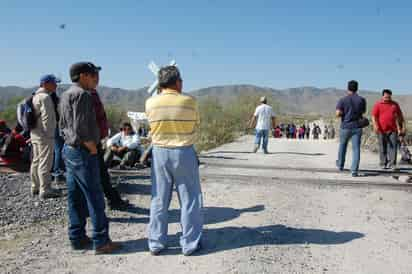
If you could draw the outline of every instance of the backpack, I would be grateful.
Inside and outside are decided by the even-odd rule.
[[[34,95],[31,95],[18,104],[17,109],[17,119],[19,124],[23,127],[24,131],[28,131],[27,132],[36,127],[36,120],[37,120],[35,115],[33,103],[33,99]]]

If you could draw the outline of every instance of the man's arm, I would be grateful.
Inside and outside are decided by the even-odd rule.
[[[379,132],[378,120],[377,116],[373,115],[372,115],[371,119],[372,121],[374,132],[377,133]]]
[[[398,104],[398,113],[397,118],[398,134],[401,135],[405,135],[406,131],[406,122],[404,118],[403,114]]]
[[[371,117],[373,128],[375,133],[378,133],[379,131],[379,125],[378,121],[379,117],[379,105],[377,102],[373,107],[371,113]]]
[[[343,116],[343,104],[342,99],[340,99],[337,104],[336,106],[336,110],[335,114],[337,118],[339,118]]]
[[[343,113],[340,109],[336,109],[336,113],[335,113],[337,118],[338,118],[342,117]]]
[[[74,121],[76,133],[79,139],[84,146],[88,149],[91,154],[97,154],[97,145],[95,139],[99,139],[94,135],[98,134],[98,131],[95,112],[91,97],[88,93],[84,93],[80,95],[77,105],[75,116],[75,121]]]
[[[256,116],[252,116],[250,120],[249,121],[248,126],[249,128],[253,128],[255,127],[257,122],[257,118]]]

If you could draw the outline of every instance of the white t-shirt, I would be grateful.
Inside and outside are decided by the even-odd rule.
[[[272,127],[272,117],[276,117],[271,106],[264,104],[260,104],[256,109],[254,115],[257,119],[256,129],[261,130],[270,130]]]

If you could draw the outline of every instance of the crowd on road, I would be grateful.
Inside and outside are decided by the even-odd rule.
[[[71,246],[75,251],[93,245],[96,254],[111,253],[120,248],[120,244],[112,241],[109,235],[109,222],[105,212],[105,197],[110,208],[114,210],[128,209],[129,204],[112,185],[108,170],[117,161],[120,169],[138,166],[142,156],[151,155],[152,194],[148,235],[148,244],[151,255],[160,255],[167,247],[168,211],[173,189],[177,190],[180,204],[182,233],[180,240],[183,255],[190,255],[201,249],[203,220],[202,211],[203,202],[199,176],[199,163],[194,146],[197,139],[200,121],[196,99],[183,93],[183,81],[177,66],[167,66],[160,69],[158,75],[158,93],[146,101],[145,110],[149,123],[151,144],[145,152],[140,141],[144,130],[135,131],[130,123],[124,121],[119,133],[109,137],[109,126],[105,110],[97,90],[101,68],[89,62],[78,62],[70,67],[69,73],[72,84],[59,98],[56,91],[59,80],[52,74],[41,77],[39,88],[18,106],[18,124],[13,130],[9,129],[5,121],[0,120],[0,156],[3,163],[11,166],[23,162],[30,162],[31,194],[42,199],[59,198],[64,194],[52,186],[53,178],[55,182],[65,181],[67,187],[68,205],[68,233]],[[344,169],[348,142],[352,142],[352,164],[350,169],[353,177],[359,176],[360,148],[363,128],[369,126],[369,120],[364,117],[366,110],[366,100],[358,94],[358,82],[349,81],[347,95],[339,100],[336,106],[336,115],[341,121],[339,133],[339,149],[336,166],[339,171]],[[262,97],[248,125],[255,128],[256,134],[253,149],[254,154],[261,148],[268,155],[269,137],[293,139],[335,139],[335,128],[331,125],[324,125],[323,131],[319,124],[277,124],[276,116],[266,97]],[[398,103],[392,100],[392,92],[386,88],[382,93],[382,99],[376,102],[372,110],[372,125],[379,139],[380,155],[380,166],[385,169],[396,169],[397,150],[406,132],[405,121]],[[92,224],[92,238],[86,235],[86,221],[89,216]]]
[[[385,88],[382,92],[382,98],[374,104],[371,112],[373,129],[376,134],[379,141],[379,157],[380,167],[383,169],[397,170],[397,151],[400,149],[403,161],[410,162],[410,154],[404,139],[406,131],[406,123],[402,112],[398,103],[392,99],[392,91]],[[362,96],[358,95],[358,82],[353,80],[348,82],[347,95],[338,101],[336,107],[336,117],[340,119],[341,123],[339,133],[339,149],[336,166],[340,172],[344,169],[348,142],[352,141],[352,164],[350,169],[353,177],[359,176],[359,168],[361,148],[362,129],[370,125],[370,121],[365,117],[366,109],[366,100]],[[269,132],[273,129],[275,138],[280,138],[284,136],[289,139],[302,139],[309,137],[312,130],[313,140],[316,140],[320,138],[322,131],[319,125],[313,124],[312,129],[307,125],[303,125],[298,128],[293,124],[284,125],[284,124],[277,125],[274,111],[268,103],[266,97],[260,98],[260,105],[257,107],[249,125],[255,127],[256,135],[253,150],[255,154],[261,146],[264,153],[268,154],[268,144]],[[325,125],[323,131],[323,139],[335,139],[335,128],[331,125]]]

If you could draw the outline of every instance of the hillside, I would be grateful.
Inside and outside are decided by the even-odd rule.
[[[315,114],[326,115],[334,113],[335,106],[338,99],[345,95],[345,91],[334,88],[327,88],[323,89],[312,87],[304,87],[284,89],[283,90],[249,85],[231,85],[229,86],[222,86],[210,87],[193,91],[189,93],[200,99],[208,97],[217,97],[222,104],[228,104],[237,97],[244,95],[256,94],[269,96],[276,99],[281,111],[285,113],[296,114]],[[134,90],[129,90],[102,86],[98,88],[104,104],[112,104],[121,106],[129,110],[140,111],[144,111],[144,103],[148,96],[145,88]],[[33,88],[24,88],[13,86],[7,87],[0,87],[0,109],[5,106],[10,98],[17,96],[26,96],[35,89]],[[412,95],[395,95],[394,99],[399,102],[407,116],[412,116]],[[367,99],[369,109],[380,97],[380,92],[360,91],[360,94]],[[67,85],[60,85],[59,92],[67,89]]]

